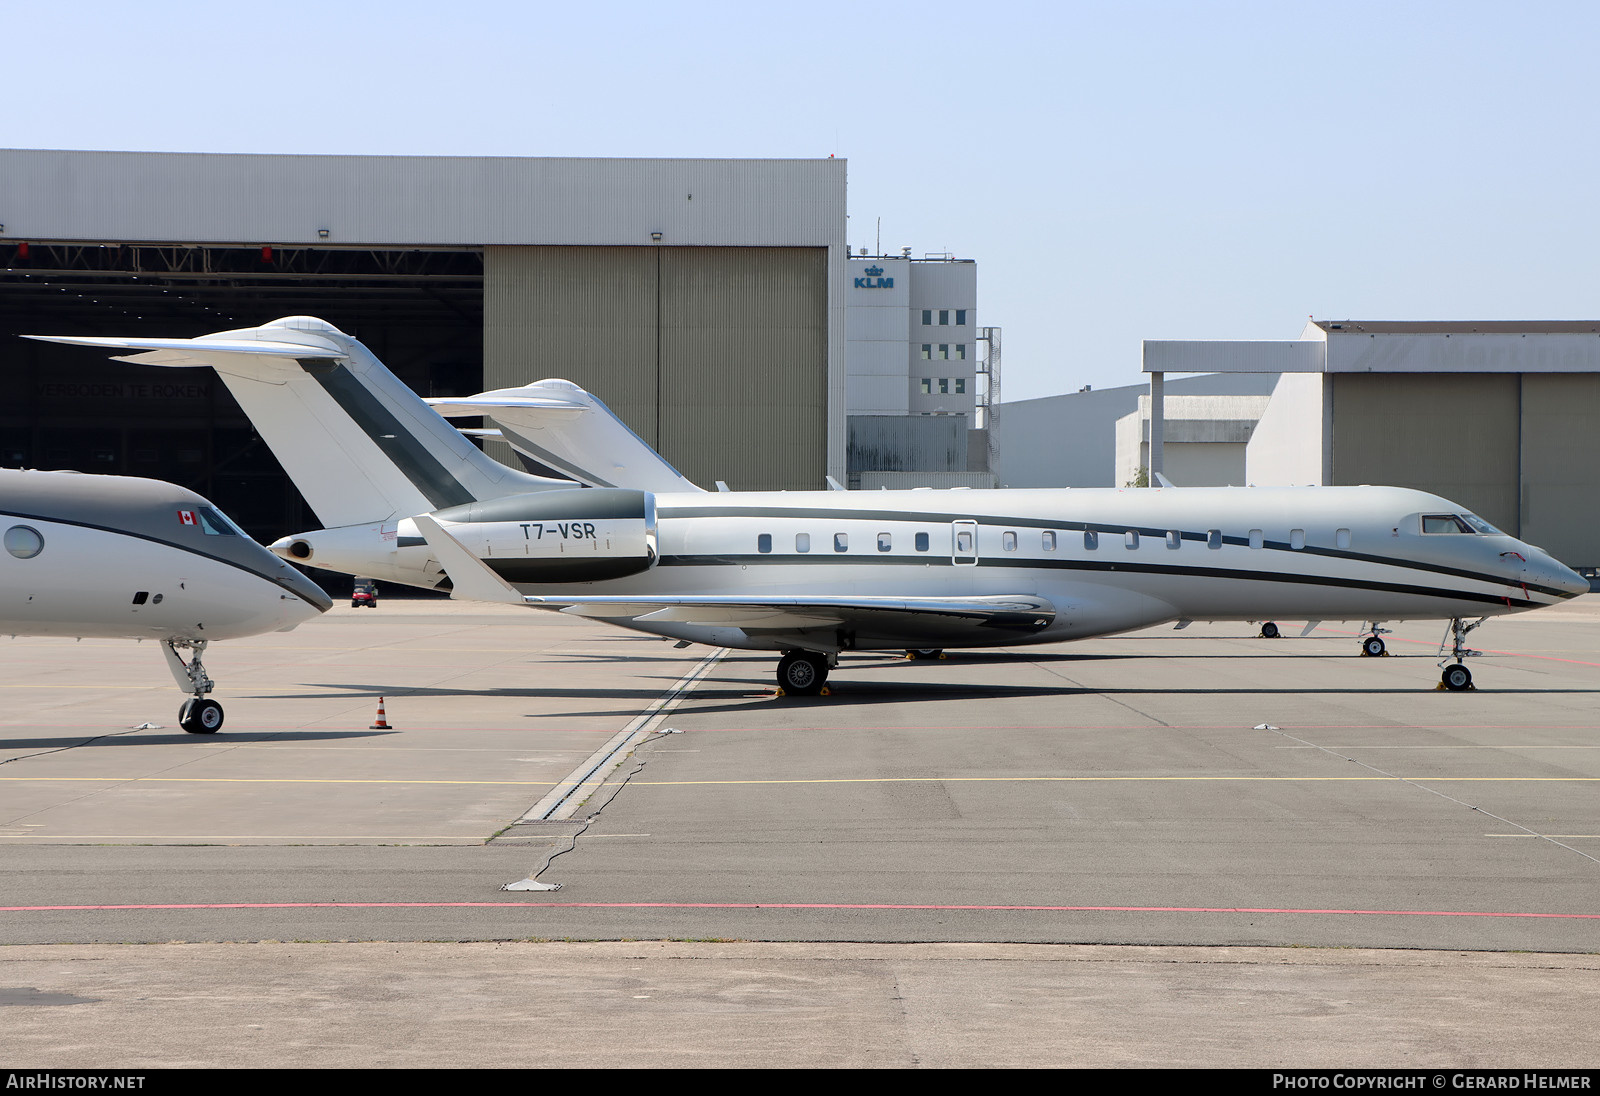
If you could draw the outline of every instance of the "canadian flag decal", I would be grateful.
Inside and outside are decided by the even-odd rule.
[[[192,526],[197,524],[194,511],[189,510],[179,510],[178,513],[181,525]]]

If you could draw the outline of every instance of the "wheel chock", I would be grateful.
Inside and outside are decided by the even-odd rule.
[[[819,690],[818,696],[831,696],[832,692],[831,688],[825,685]]]

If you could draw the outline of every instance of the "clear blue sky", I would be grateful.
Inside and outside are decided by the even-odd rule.
[[[1004,327],[1006,399],[1138,382],[1141,338],[1294,338],[1307,317],[1408,319],[1597,318],[1596,111],[1600,75],[1600,5],[1573,3],[832,3],[802,5],[284,2],[242,5],[151,1],[7,4],[6,100],[0,144],[11,147],[241,152],[549,156],[848,157],[851,244],[870,246],[881,215],[885,249],[951,252],[980,261],[980,322]]]

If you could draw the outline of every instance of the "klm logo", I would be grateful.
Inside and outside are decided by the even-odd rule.
[[[864,269],[864,277],[854,277],[854,287],[863,289],[874,288],[893,288],[894,281],[892,277],[882,277],[884,269],[878,266],[871,266]]]

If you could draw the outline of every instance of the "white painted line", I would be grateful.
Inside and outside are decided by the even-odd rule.
[[[717,648],[709,654],[688,674],[672,686],[615,736],[580,765],[518,820],[518,824],[570,818],[637,744],[652,733],[655,726],[678,704],[727,652],[728,648]]]

